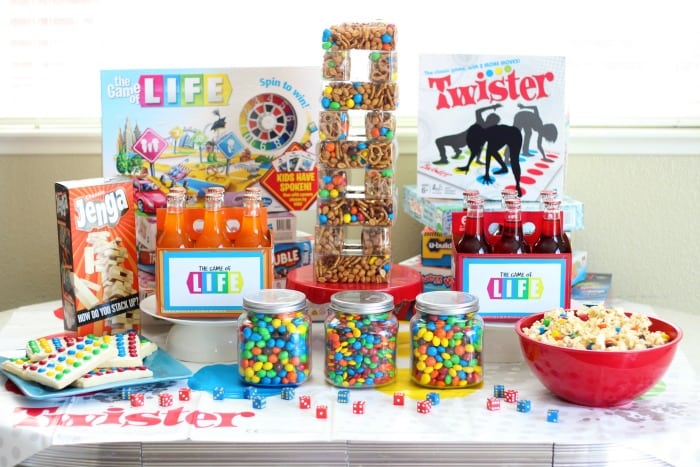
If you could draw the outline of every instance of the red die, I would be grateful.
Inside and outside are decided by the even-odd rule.
[[[311,400],[310,396],[306,395],[303,395],[299,397],[299,407],[303,409],[307,409],[310,408],[311,404]]]
[[[353,408],[352,410],[354,414],[364,414],[365,402],[366,401],[357,401],[353,402]]]
[[[405,397],[403,392],[395,392],[393,396],[393,405],[399,406],[403,406],[405,402]]]
[[[186,387],[187,388],[180,388],[178,392],[180,402],[181,401],[189,401],[190,399],[191,393],[191,389]]]
[[[325,405],[317,405],[316,408],[316,418],[322,419],[326,419],[327,417],[327,406]]]
[[[140,407],[144,406],[145,400],[144,394],[142,393],[133,393],[129,395],[130,402],[132,407]]]
[[[173,398],[172,394],[165,392],[159,394],[159,405],[162,407],[167,407],[172,406],[173,402]]]
[[[500,399],[496,397],[488,397],[487,400],[487,409],[492,411],[501,409],[500,408]]]
[[[512,389],[509,389],[504,392],[504,397],[506,401],[507,402],[512,403],[516,403],[517,401],[517,395],[518,395],[517,391]]]
[[[417,401],[417,412],[422,414],[426,414],[430,412],[432,407],[432,403],[428,400],[420,400],[422,401]]]

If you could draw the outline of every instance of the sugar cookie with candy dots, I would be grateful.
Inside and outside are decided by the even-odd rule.
[[[117,349],[117,357],[106,362],[104,368],[115,367],[135,367],[143,365],[144,353],[144,348],[150,352],[151,347],[144,347],[139,336],[134,330],[129,332],[113,335],[112,343]],[[149,341],[150,345],[156,345]]]
[[[7,372],[17,376],[22,377],[25,369],[26,364],[31,362],[28,358],[24,357],[18,358],[13,358],[3,361],[0,367]]]
[[[151,377],[154,373],[145,366],[135,366],[133,367],[120,367],[98,368],[87,373],[76,380],[71,386],[83,388],[92,387],[100,385]]]
[[[93,338],[87,338],[82,342],[68,348],[64,348],[59,352],[52,354],[37,362],[28,362],[24,366],[24,371],[21,377],[26,380],[32,381],[57,390],[63,389],[90,371],[103,365],[109,360],[117,356],[117,347],[111,344],[113,335]]]
[[[159,346],[142,336],[140,336],[133,331],[129,332],[112,336],[114,345],[118,345],[118,358],[105,363],[105,367],[122,367],[139,366],[143,364],[143,359],[156,351]],[[87,339],[95,338],[97,336],[92,335],[75,337],[71,336],[57,337],[43,337],[31,340],[26,345],[26,356],[32,361],[39,361],[45,359],[50,355],[59,353],[66,349],[81,345]]]

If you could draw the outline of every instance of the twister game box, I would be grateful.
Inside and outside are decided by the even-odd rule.
[[[317,130],[319,67],[287,67],[255,68],[183,69],[107,70],[101,72],[102,138],[103,172],[104,177],[125,176],[132,180],[136,207],[136,227],[140,269],[153,274],[155,267],[156,210],[166,206],[166,193],[175,186],[185,187],[189,205],[203,205],[204,192],[210,187],[223,187],[226,206],[242,206],[243,193],[249,185],[262,188],[264,205],[270,213],[308,210],[315,205],[317,191],[316,156],[311,152],[317,143]]]
[[[517,188],[524,201],[536,201],[542,189],[554,189],[563,195],[566,155],[566,123],[564,84],[565,62],[563,57],[550,56],[427,54],[419,56],[419,73],[417,190],[420,197],[451,199],[462,199],[464,189],[478,189],[487,200],[500,200],[502,188]]]

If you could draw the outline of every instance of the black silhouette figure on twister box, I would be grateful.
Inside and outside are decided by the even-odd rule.
[[[543,146],[543,140],[554,143],[559,135],[555,124],[544,124],[539,114],[537,106],[526,106],[518,103],[519,112],[515,114],[512,126],[500,124],[501,119],[499,115],[494,112],[484,118],[484,113],[488,111],[494,111],[502,107],[501,103],[489,106],[480,108],[475,111],[476,122],[463,132],[438,138],[434,140],[441,158],[433,163],[437,165],[447,164],[446,148],[451,147],[454,152],[453,159],[458,158],[466,145],[470,154],[467,165],[455,168],[456,171],[469,172],[472,163],[486,166],[484,175],[478,179],[486,185],[494,184],[495,180],[490,171],[491,159],[495,160],[501,167],[492,173],[498,175],[509,173],[508,166],[501,156],[500,151],[505,148],[504,154],[508,160],[519,196],[523,196],[520,184],[521,169],[519,156],[522,152],[525,157],[532,157],[529,148],[533,131],[538,133],[537,147],[544,161],[553,162],[546,155]],[[485,162],[480,159],[484,147],[486,147],[486,158]]]
[[[514,178],[515,186],[519,196],[523,196],[520,184],[520,178],[521,172],[519,158],[522,142],[521,130],[514,126],[500,124],[500,115],[491,112],[485,119],[483,115],[485,111],[494,111],[503,105],[495,104],[475,110],[476,122],[469,127],[465,132],[454,135],[450,135],[436,139],[436,144],[442,158],[436,164],[447,164],[447,159],[443,157],[445,146],[451,146],[455,151],[453,158],[459,157],[462,148],[466,145],[470,153],[469,160],[465,166],[454,168],[458,171],[469,172],[472,162],[483,163],[478,159],[482,151],[486,146],[485,173],[479,180],[484,184],[489,185],[495,183],[495,177],[491,176],[490,167],[491,159],[495,160],[500,165],[500,169],[494,171],[494,175],[507,174],[509,170],[499,151],[505,147],[505,154],[509,161]]]
[[[522,155],[529,157],[534,156],[530,152],[530,141],[533,131],[538,133],[537,148],[542,156],[542,160],[548,162],[553,162],[553,160],[547,157],[543,145],[543,139],[550,143],[555,143],[558,137],[558,131],[556,125],[550,123],[544,124],[539,114],[537,106],[526,106],[519,103],[517,107],[522,110],[515,114],[513,124],[523,132],[523,136]]]

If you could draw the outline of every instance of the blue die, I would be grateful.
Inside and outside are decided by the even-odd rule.
[[[348,403],[349,401],[349,390],[339,390],[338,392],[337,401],[341,403]]]
[[[214,386],[212,393],[214,401],[215,400],[222,400],[224,399],[225,391],[223,387],[219,386],[215,387]]]
[[[257,396],[257,395],[252,397],[252,404],[253,408],[257,409],[261,409],[266,407],[266,398],[263,396]]]
[[[549,409],[547,413],[547,422],[557,423],[558,422],[558,418],[559,412],[557,409]]]
[[[440,401],[440,397],[439,393],[435,392],[428,392],[426,395],[426,400],[429,400],[433,406],[439,405]]]
[[[530,412],[531,408],[531,401],[526,399],[522,399],[517,401],[517,411],[520,412]]]
[[[505,389],[504,385],[494,385],[493,390],[493,396],[499,398],[503,398]]]
[[[257,395],[257,388],[255,387],[248,386],[244,388],[244,390],[243,394],[245,399],[251,399]]]
[[[130,400],[130,398],[133,392],[133,388],[129,387],[126,387],[121,389],[121,399],[124,400]]]
[[[293,400],[295,395],[295,393],[294,388],[290,387],[283,387],[281,391],[281,398],[284,400]]]

